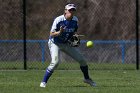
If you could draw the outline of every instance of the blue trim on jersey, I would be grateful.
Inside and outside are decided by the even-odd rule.
[[[50,37],[51,40],[55,43],[67,43],[67,42],[73,35],[77,30],[78,29],[78,25],[77,22],[78,24],[77,20],[78,21],[77,17],[74,16],[72,20],[66,20],[64,16],[65,15],[62,15],[60,16],[55,19],[53,24],[52,27],[51,31],[53,32],[54,31],[59,31],[61,26],[62,26],[66,27],[65,31],[60,34],[62,35],[55,37]]]

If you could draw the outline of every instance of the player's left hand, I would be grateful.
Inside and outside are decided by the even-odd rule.
[[[59,32],[60,30],[60,33],[64,32],[66,28],[66,26],[61,26]]]

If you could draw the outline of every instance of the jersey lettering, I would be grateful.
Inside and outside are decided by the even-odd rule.
[[[76,30],[77,32],[78,24],[77,25],[78,20],[77,17],[74,16],[72,20],[69,21],[65,19],[64,15],[62,15],[60,16],[55,19],[51,29],[52,33],[54,31],[59,31],[61,26],[66,27],[64,32],[62,32],[62,34],[60,36],[51,38],[49,39],[53,39],[54,43],[56,42],[57,43],[66,43],[68,40],[69,39],[72,37],[75,32]]]

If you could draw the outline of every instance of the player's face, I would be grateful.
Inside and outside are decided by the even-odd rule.
[[[65,15],[67,19],[68,19],[72,18],[75,12],[75,9],[68,9],[70,10],[65,10],[65,14],[67,15]]]

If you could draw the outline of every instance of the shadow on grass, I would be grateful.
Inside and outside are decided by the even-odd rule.
[[[80,88],[89,87],[91,86],[81,85],[67,85],[63,86],[54,86],[57,87],[70,88],[70,87],[73,88],[71,87]]]

